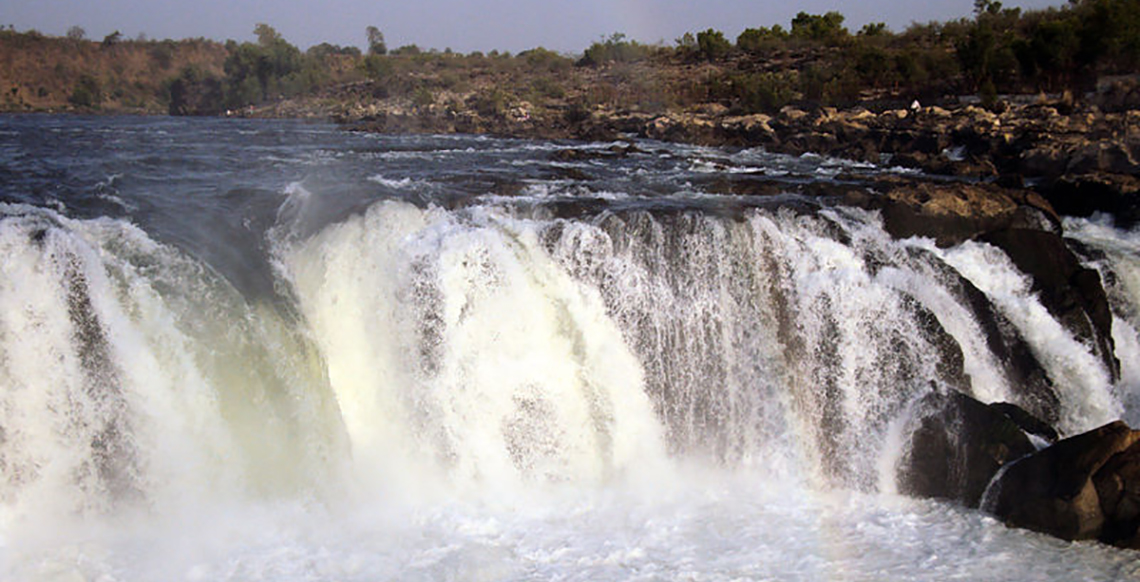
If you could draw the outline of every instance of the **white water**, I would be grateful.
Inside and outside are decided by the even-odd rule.
[[[1134,403],[1137,342],[1117,331],[1125,379],[1112,387],[1095,359],[1049,318],[1010,265],[979,244],[939,252],[926,240],[890,241],[873,215],[852,211],[748,211],[741,216],[605,214],[589,221],[562,221],[482,206],[454,212],[385,201],[305,239],[277,231],[276,267],[297,305],[279,307],[247,302],[209,269],[118,220],[69,220],[49,211],[16,206],[0,207],[0,387],[0,502],[0,578],[15,580],[422,580],[627,579],[759,580],[1118,579],[1140,576],[1132,554],[1089,543],[1071,544],[1003,526],[977,512],[893,495],[893,467],[910,403],[932,389],[963,389],[986,401],[1018,399],[974,320],[930,258],[939,255],[982,290],[1024,335],[1052,374],[1068,383],[1061,395],[1066,431],[1090,429]],[[961,377],[940,346],[946,336],[961,348]],[[294,188],[291,207],[303,214],[303,190]]]

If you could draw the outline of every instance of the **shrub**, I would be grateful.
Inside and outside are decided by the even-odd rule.
[[[572,65],[572,61],[555,52],[542,47],[538,47],[533,49],[521,52],[516,57],[524,59],[528,66],[534,69],[544,70],[554,72],[567,69]]]
[[[830,11],[823,15],[815,15],[800,11],[791,23],[791,36],[798,38],[833,44],[841,41],[847,38],[849,34],[847,30],[843,25],[844,16],[838,12]]]
[[[368,55],[362,60],[360,65],[368,78],[374,81],[382,81],[388,78],[393,73],[393,66],[391,61],[384,57],[377,55]]]
[[[596,66],[611,62],[633,62],[647,58],[650,53],[650,47],[640,44],[635,41],[627,41],[625,35],[621,33],[615,33],[603,42],[595,42],[586,50],[578,65]]]
[[[788,33],[779,25],[775,25],[770,28],[766,27],[745,29],[737,38],[736,45],[739,50],[751,53],[759,53],[773,48],[788,38]]]
[[[722,32],[712,29],[697,33],[698,52],[701,56],[709,60],[715,60],[724,58],[732,50],[732,45],[725,38]]]
[[[101,85],[97,79],[88,74],[83,74],[78,79],[68,100],[73,105],[77,107],[92,109],[97,108],[101,105],[104,98]]]

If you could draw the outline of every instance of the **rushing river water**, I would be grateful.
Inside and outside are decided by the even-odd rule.
[[[1121,380],[1040,306],[1027,280],[999,250],[974,241],[944,250],[925,239],[891,240],[876,214],[793,194],[733,195],[752,180],[789,185],[858,180],[895,170],[827,159],[652,143],[590,145],[463,136],[399,137],[347,133],[328,125],[267,121],[9,116],[0,123],[0,580],[168,581],[173,580],[1116,580],[1140,578],[1136,553],[1011,529],[975,510],[896,495],[895,476],[915,401],[932,391],[961,390],[989,403],[1023,398],[959,289],[963,276],[984,293],[1057,386],[1062,433],[1073,434],[1118,418],[1140,425],[1140,235],[1086,220],[1065,223],[1108,283]]]

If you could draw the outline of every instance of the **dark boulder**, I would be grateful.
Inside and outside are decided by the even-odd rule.
[[[1098,174],[1077,175],[1067,175],[1047,184],[1041,188],[1043,196],[1060,212],[1067,215],[1087,217],[1097,212],[1109,213],[1113,217],[1117,225],[1123,228],[1129,228],[1140,222],[1140,178],[1130,175]]]
[[[907,449],[900,462],[897,475],[900,492],[908,495],[951,500],[970,507],[978,506],[987,487],[995,475],[1005,464],[1034,452],[1035,448],[1021,428],[999,407],[984,404],[964,394],[955,392],[947,394],[933,393],[918,402],[916,412],[917,426],[911,434]]]
[[[1034,416],[1024,409],[1014,404],[1005,402],[1000,402],[987,405],[992,409],[1003,414],[1027,434],[1036,436],[1049,442],[1055,442],[1059,437],[1057,431],[1049,424]]]
[[[1125,451],[1111,457],[1093,477],[1105,521],[1099,540],[1115,545],[1136,549],[1140,549],[1140,492],[1140,444],[1134,444]]]
[[[909,251],[916,263],[930,269],[941,285],[955,296],[962,305],[968,306],[975,320],[980,327],[990,351],[1001,365],[1003,373],[1009,385],[1014,391],[1017,405],[1002,411],[1027,432],[1041,436],[1051,441],[1056,439],[1055,433],[1050,436],[1047,423],[1056,423],[1060,417],[1060,402],[1051,380],[1020,331],[994,306],[989,297],[956,270],[935,258],[929,251],[913,247]],[[1023,406],[1031,418],[1042,419],[1041,425],[1031,426],[1012,409],[1021,410]],[[1003,404],[992,404],[998,408]]]
[[[1045,308],[1079,339],[1087,344],[1104,363],[1113,380],[1119,379],[1119,363],[1114,354],[1114,344],[1111,334],[1112,316],[1106,294],[1096,271],[1082,266],[1076,256],[1058,234],[1041,230],[1013,228],[983,234],[980,239],[1002,249],[1019,269],[1032,279],[1032,292],[1036,292]]]
[[[1140,439],[1140,433],[1118,421],[1064,440],[1010,464],[996,479],[983,507],[1010,525],[1046,533],[1066,540],[1097,539],[1113,542],[1135,542],[1139,498],[1140,450],[1131,450]]]

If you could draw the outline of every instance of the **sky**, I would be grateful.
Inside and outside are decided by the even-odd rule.
[[[799,11],[820,14],[833,10],[845,14],[848,28],[855,31],[868,22],[885,22],[893,31],[901,31],[914,22],[944,21],[972,15],[973,0],[932,0],[928,2],[900,2],[893,0],[796,0],[785,3],[766,0],[219,0],[0,0],[0,25],[61,36],[72,26],[82,27],[89,38],[98,40],[117,30],[129,39],[144,34],[151,39],[204,37],[217,40],[253,40],[253,27],[262,21],[276,28],[288,41],[303,49],[322,42],[365,47],[367,26],[376,26],[384,33],[389,49],[408,44],[442,50],[449,48],[461,52],[500,50],[515,52],[541,46],[564,53],[579,53],[592,43],[619,31],[640,42],[672,44],[682,34],[711,28],[723,31],[731,41],[745,28],[780,24],[786,28]],[[1031,9],[1062,5],[1064,0],[1006,0],[1004,6]]]

